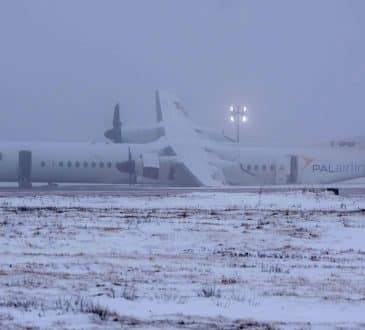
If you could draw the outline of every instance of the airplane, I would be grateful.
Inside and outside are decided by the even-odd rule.
[[[330,184],[365,176],[365,160],[364,145],[356,140],[334,141],[327,145],[295,148],[254,147],[236,143],[221,133],[195,125],[192,121],[188,112],[176,96],[166,92],[156,91],[155,96],[156,125],[141,128],[121,127],[119,104],[114,108],[113,127],[103,134],[113,143],[0,143],[0,181],[9,182],[17,182],[20,188],[31,188],[33,182],[46,183],[93,183],[128,184],[153,184],[177,186],[236,186]]]
[[[149,128],[141,134],[141,129],[125,128],[120,143],[149,143],[162,138],[175,153],[180,161],[187,166],[191,173],[196,178],[198,185],[212,186],[229,185],[241,185],[246,186],[300,184],[329,184],[364,177],[365,173],[365,155],[360,151],[365,150],[365,137],[359,137],[331,141],[330,143],[314,146],[289,148],[248,146],[237,143],[222,133],[194,125],[190,118],[189,114],[177,97],[171,94],[156,91],[156,109],[158,125]],[[119,111],[113,115],[120,121]],[[122,126],[113,126],[114,130],[120,130]],[[108,137],[108,132],[104,135]]]
[[[0,143],[0,182],[17,182],[20,188],[32,188],[32,182],[53,184],[54,183],[90,183],[121,184],[133,184],[137,183],[148,184],[154,183],[181,186],[196,186],[200,184],[187,168],[184,163],[179,160],[163,135],[164,129],[162,123],[162,112],[160,107],[157,112],[159,125],[155,128],[147,127],[128,130],[131,143],[120,143],[122,138],[120,134],[121,125],[118,105],[115,109],[113,128],[104,134],[117,143],[50,143],[28,142]]]

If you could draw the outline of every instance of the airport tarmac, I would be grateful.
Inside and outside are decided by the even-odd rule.
[[[91,194],[127,196],[167,196],[191,193],[194,192],[214,192],[237,193],[261,193],[284,192],[302,191],[317,192],[322,192],[329,191],[335,193],[337,189],[339,195],[348,197],[355,196],[365,196],[365,184],[314,185],[257,186],[213,187],[180,187],[153,185],[127,185],[123,184],[119,185],[89,184],[65,184],[53,185],[35,184],[31,189],[20,189],[14,184],[2,184],[0,187],[0,195],[26,195],[35,193],[48,195],[50,193],[55,194],[78,195]]]

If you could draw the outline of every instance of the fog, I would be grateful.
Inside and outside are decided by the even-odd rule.
[[[178,94],[194,121],[205,126],[223,130],[230,135],[235,134],[228,120],[228,107],[231,103],[247,105],[250,110],[249,121],[242,129],[242,139],[246,142],[261,144],[313,143],[339,137],[365,135],[365,92],[365,48],[363,35],[365,30],[365,1],[305,0],[247,1],[202,0],[106,1],[36,1],[2,0],[0,6],[0,140],[90,141],[103,139],[104,130],[110,127],[113,108],[116,102],[120,102],[123,125],[141,125],[155,123],[154,92],[157,87]]]

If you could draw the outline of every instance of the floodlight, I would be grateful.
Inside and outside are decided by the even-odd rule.
[[[239,123],[245,124],[248,120],[248,107],[243,105],[237,105],[231,104],[229,107],[230,114],[229,115],[229,121],[235,125],[236,127],[236,142],[239,143],[240,141],[240,128],[241,124]]]

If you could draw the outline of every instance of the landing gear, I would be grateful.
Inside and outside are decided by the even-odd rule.
[[[326,190],[333,193],[334,195],[338,196],[339,194],[339,188],[327,188]]]
[[[19,188],[24,189],[31,188],[32,186],[31,176],[32,170],[32,155],[31,151],[21,151],[19,152],[18,169],[18,184]]]

